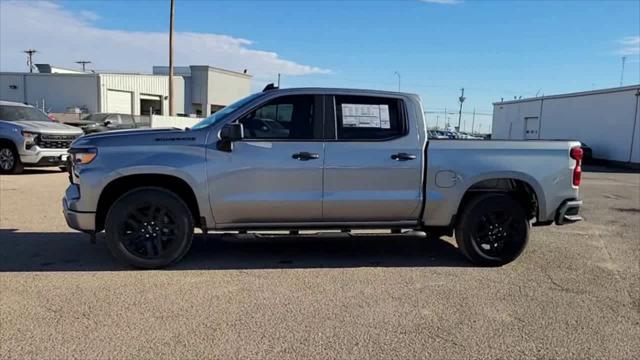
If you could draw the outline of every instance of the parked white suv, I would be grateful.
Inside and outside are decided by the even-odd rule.
[[[83,134],[81,129],[52,121],[43,113],[32,106],[14,102],[0,101],[0,173],[21,173],[24,167],[51,166],[65,167],[67,157],[67,151],[74,140]]]

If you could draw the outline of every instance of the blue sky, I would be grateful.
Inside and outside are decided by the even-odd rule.
[[[640,1],[466,1],[442,0],[420,1],[199,1],[176,0],[176,32],[185,33],[175,60],[177,65],[187,65],[195,62],[241,69],[247,67],[256,77],[256,89],[282,71],[282,86],[328,86],[397,89],[396,71],[401,73],[401,90],[421,94],[428,110],[457,109],[457,97],[461,87],[465,87],[465,109],[490,114],[493,101],[520,96],[524,97],[618,86],[620,80],[621,56],[627,55],[625,79],[627,85],[640,83]],[[101,39],[110,35],[143,40],[147,34],[167,32],[168,26],[168,1],[59,1],[45,4],[57,12],[75,19],[89,30],[81,31]],[[98,69],[126,71],[127,64],[121,57],[130,57],[131,71],[145,71],[146,64],[140,58],[147,58],[156,65],[166,61],[162,42],[151,48],[138,50],[128,45],[121,48],[126,53],[94,57],[90,48],[81,54],[93,62]],[[59,63],[68,61],[52,47],[46,55]],[[16,60],[7,55],[0,64],[3,70],[11,68]],[[21,30],[10,25],[3,26],[1,35]],[[487,131],[490,117],[477,117]],[[11,12],[30,11],[13,4]],[[57,35],[50,43],[63,43],[64,39]],[[198,34],[211,34],[215,36],[200,38]]]

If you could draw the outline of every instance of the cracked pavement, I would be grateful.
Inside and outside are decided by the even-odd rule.
[[[51,170],[32,170],[21,176],[0,176],[0,359],[46,358],[123,359],[199,358],[241,359],[346,358],[360,359],[415,358],[569,358],[633,359],[640,351],[640,174],[593,168],[583,174],[584,221],[574,225],[533,228],[529,247],[516,262],[500,268],[472,268],[457,252],[453,239],[427,240],[419,236],[378,234],[349,236],[344,234],[303,235],[295,237],[256,236],[226,237],[197,235],[191,252],[177,266],[163,271],[133,271],[113,262],[101,235],[93,246],[85,235],[68,230],[61,212],[60,200],[67,183],[66,174]]]

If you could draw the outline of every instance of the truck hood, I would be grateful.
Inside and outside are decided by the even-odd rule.
[[[82,135],[82,130],[76,127],[71,126],[51,121],[52,122],[42,121],[14,121],[10,123],[19,127],[23,130],[38,133],[50,134],[65,135]]]
[[[167,144],[167,141],[184,140],[193,140],[188,131],[175,128],[143,128],[141,129],[115,130],[90,134],[81,137],[72,143],[71,147],[78,146],[94,145],[101,146],[123,146],[136,144],[137,145],[156,145]]]
[[[181,133],[185,132],[181,129],[175,128],[139,128],[137,129],[113,130],[112,131],[90,134],[84,136],[85,139],[94,140],[104,138],[108,138],[138,136],[148,135],[161,134],[169,132]]]

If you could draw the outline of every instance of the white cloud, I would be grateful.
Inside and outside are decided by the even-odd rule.
[[[623,55],[640,55],[640,36],[629,36],[620,40],[619,43],[623,46],[617,52],[618,54]]]
[[[104,71],[139,72],[150,73],[153,65],[168,65],[168,33],[100,29],[92,24],[100,15],[87,11],[73,12],[66,10],[57,3],[48,1],[38,2],[11,2],[1,1],[0,6],[0,71],[26,71],[26,58],[22,51],[30,47],[39,50],[34,59],[35,63],[48,63],[65,67],[78,67],[74,62],[78,60],[89,60],[93,62],[92,68]],[[176,66],[193,65],[209,65],[239,71],[246,69],[258,79],[274,78],[275,74],[280,73],[291,76],[311,74],[325,74],[331,72],[323,68],[301,64],[281,58],[277,53],[252,49],[250,40],[225,35],[206,33],[176,32],[174,39],[174,57]]]
[[[100,19],[100,16],[94,12],[85,10],[81,11],[79,11],[78,15],[83,19],[90,21],[95,21]]]
[[[462,2],[462,0],[419,0],[422,2],[429,3],[442,4],[451,5],[458,4]]]

